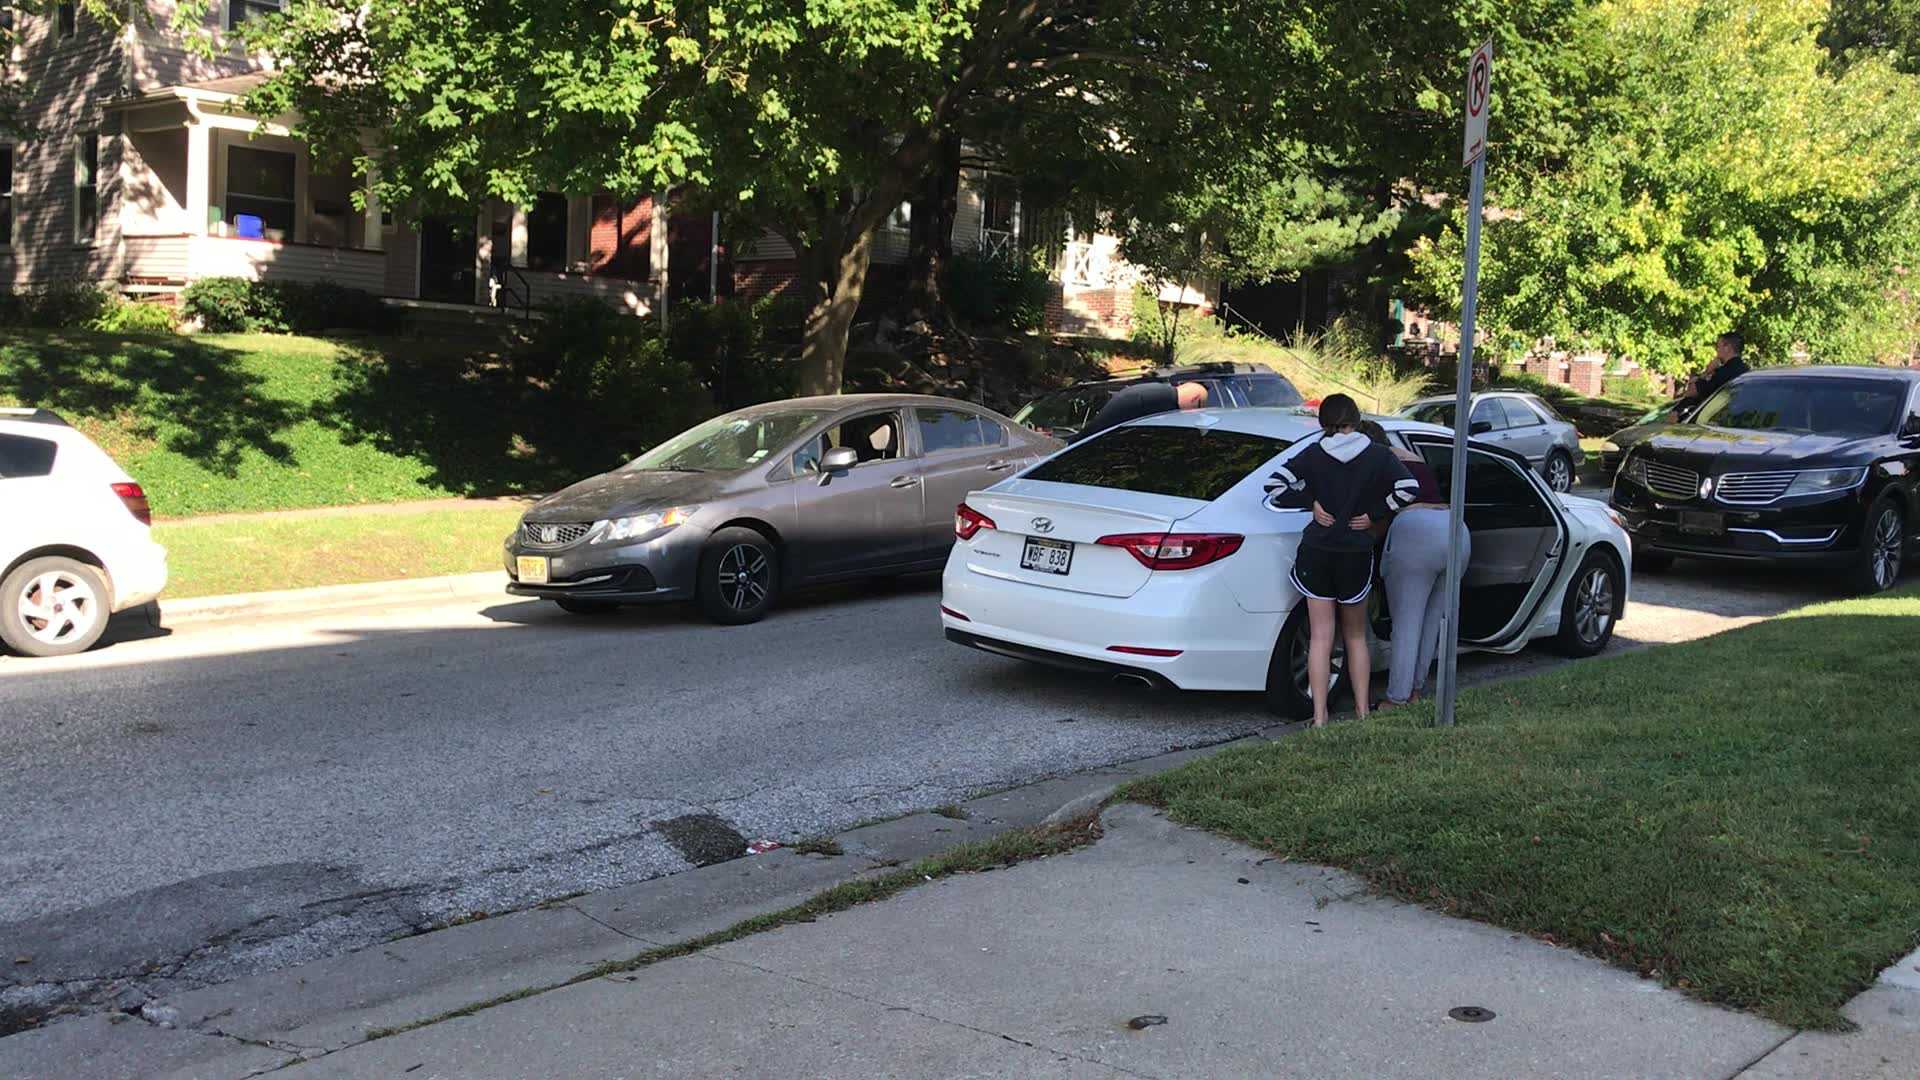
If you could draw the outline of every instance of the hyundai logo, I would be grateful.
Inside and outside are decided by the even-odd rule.
[[[556,527],[551,525],[546,525],[539,528],[538,535],[540,542],[550,544],[555,542],[558,535],[558,531]]]
[[[1049,517],[1041,516],[1032,519],[1031,526],[1034,532],[1042,534],[1049,534],[1053,532],[1055,527],[1053,522]]]

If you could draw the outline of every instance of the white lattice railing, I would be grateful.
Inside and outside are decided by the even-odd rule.
[[[1128,284],[1132,279],[1130,268],[1117,258],[1112,246],[1079,241],[1071,241],[1064,244],[1061,251],[1060,274],[1062,282],[1071,286],[1097,288]]]

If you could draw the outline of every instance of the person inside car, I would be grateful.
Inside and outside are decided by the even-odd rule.
[[[1318,411],[1323,437],[1279,466],[1267,487],[1270,498],[1284,492],[1313,502],[1316,517],[1303,531],[1291,574],[1292,585],[1307,599],[1310,626],[1308,669],[1315,728],[1327,724],[1332,649],[1336,626],[1346,642],[1346,670],[1352,684],[1357,715],[1365,719],[1370,708],[1370,674],[1365,605],[1376,572],[1371,524],[1418,499],[1419,484],[1392,452],[1357,430],[1363,418],[1355,401],[1343,393],[1324,398]]]
[[[1209,396],[1206,386],[1196,382],[1187,382],[1176,385],[1163,382],[1144,382],[1116,392],[1089,421],[1079,436],[1083,439],[1133,420],[1177,409],[1193,411],[1207,406]]]

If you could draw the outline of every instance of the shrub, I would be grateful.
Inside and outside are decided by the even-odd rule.
[[[92,321],[91,326],[95,330],[111,333],[176,333],[181,319],[178,310],[171,305],[158,302],[135,302],[115,297],[101,314]]]
[[[388,332],[397,326],[397,314],[372,293],[327,282],[260,282],[234,277],[204,278],[189,285],[183,294],[183,306],[188,314],[199,319],[204,329],[214,332],[256,332],[317,334],[332,330]]]
[[[726,410],[790,396],[793,388],[793,367],[779,354],[782,337],[797,343],[799,339],[799,308],[791,302],[725,300],[714,303],[686,301],[675,307],[669,322],[668,352],[675,360],[689,364],[720,409]]]
[[[88,282],[70,279],[16,292],[0,292],[0,325],[40,327],[58,329],[89,326],[102,316],[117,298],[114,293]]]
[[[199,321],[202,328],[210,332],[241,332],[252,328],[251,317],[253,282],[238,277],[209,277],[190,283],[182,294],[182,308],[186,315]]]
[[[995,254],[962,251],[948,263],[945,286],[948,304],[959,317],[973,322],[1006,326],[1016,330],[1035,331],[1043,328],[1050,285],[1048,273],[1037,257],[1019,253]]]

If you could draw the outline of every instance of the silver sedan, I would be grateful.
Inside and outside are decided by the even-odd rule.
[[[1526,391],[1494,389],[1473,395],[1470,416],[1470,433],[1475,440],[1495,445],[1523,456],[1556,493],[1566,493],[1573,487],[1582,455],[1577,429],[1541,397]],[[1420,399],[1403,408],[1398,415],[1451,428],[1456,400],[1449,396]]]
[[[503,547],[511,594],[552,599],[569,612],[594,615],[628,604],[694,601],[717,623],[747,623],[765,616],[784,590],[809,583],[938,570],[953,542],[955,509],[968,493],[990,485],[1063,446],[971,402],[912,395],[852,395],[799,399],[759,405],[717,417],[676,436],[618,469],[577,483],[531,506]]]

